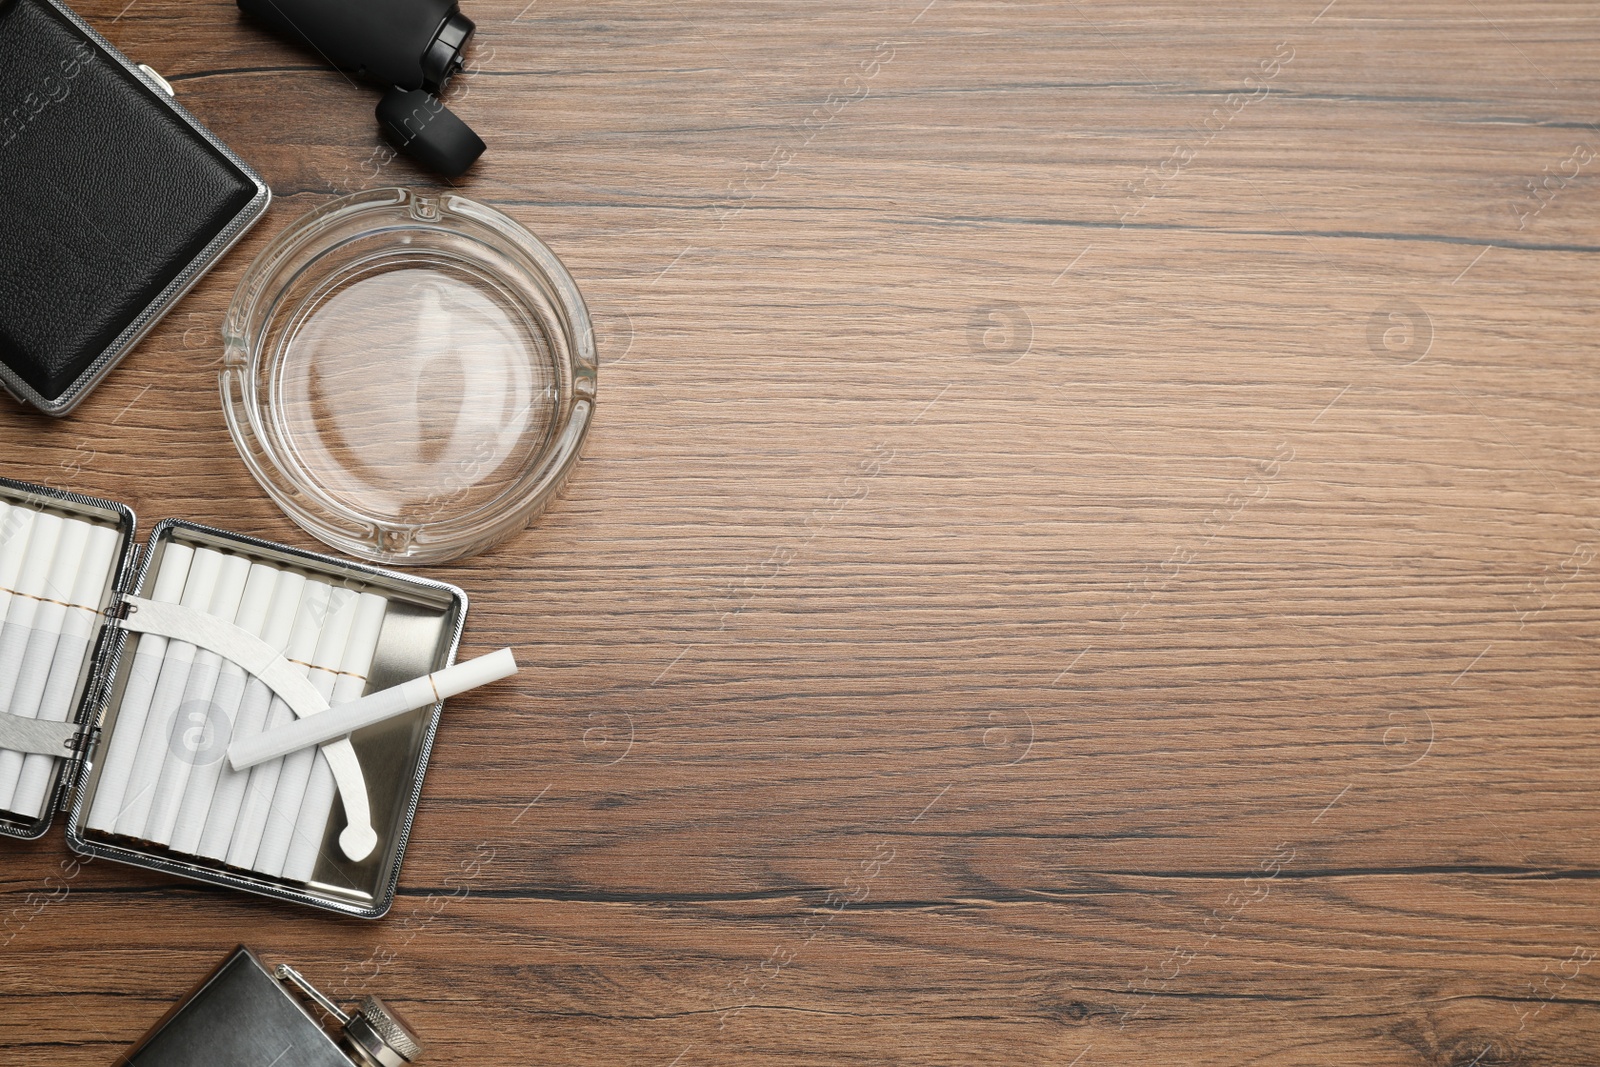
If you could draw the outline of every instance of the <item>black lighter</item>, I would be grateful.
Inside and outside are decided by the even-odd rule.
[[[116,1067],[399,1067],[420,1061],[422,1049],[413,1031],[377,997],[367,996],[356,1011],[347,1014],[290,967],[280,964],[272,974],[250,950],[242,945],[116,1062]],[[341,1025],[337,1039],[318,1022],[285,983],[291,983]]]
[[[456,0],[237,0],[241,10],[278,35],[305,45],[333,66],[362,76],[387,89],[376,110],[382,132],[395,148],[429,170],[452,178],[464,173],[485,150],[481,138],[439,101],[448,79],[464,67],[463,54],[476,25],[460,11]]]

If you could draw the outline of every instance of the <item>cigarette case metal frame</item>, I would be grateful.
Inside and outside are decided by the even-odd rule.
[[[137,518],[127,505],[0,477],[0,499],[116,527],[120,536],[119,555],[101,604],[102,613],[80,681],[71,720],[78,728],[58,762],[43,815],[33,820],[0,811],[0,835],[31,840],[45,835],[59,810],[68,812],[66,839],[73,852],[361,918],[380,919],[391,906],[443,706],[442,701],[351,736],[366,777],[379,845],[365,861],[347,861],[334,844],[341,819],[332,817],[312,882],[304,884],[271,878],[214,861],[176,853],[152,843],[90,829],[85,825],[96,782],[97,756],[114,735],[117,707],[131,658],[122,656],[128,635],[121,625],[125,596],[149,594],[164,547],[173,542],[228,551],[259,561],[295,569],[330,584],[387,596],[391,606],[368,685],[376,690],[453,665],[465,624],[469,598],[458,587],[177,519],[159,520],[144,545],[136,544]]]

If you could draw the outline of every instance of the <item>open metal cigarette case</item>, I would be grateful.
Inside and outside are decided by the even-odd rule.
[[[0,811],[0,834],[31,840],[46,834],[58,810],[67,812],[66,839],[74,852],[362,918],[380,918],[392,903],[432,744],[442,712],[442,702],[356,732],[350,739],[364,773],[377,846],[363,861],[348,860],[336,843],[342,826],[341,805],[336,804],[310,882],[290,882],[173,851],[156,844],[89,828],[86,824],[98,781],[97,755],[107,749],[117,728],[117,710],[132,657],[122,655],[129,634],[124,630],[125,596],[149,597],[164,553],[171,544],[214,549],[297,572],[334,586],[385,597],[389,602],[367,684],[372,692],[437,671],[454,663],[468,608],[466,593],[453,586],[174,519],[160,521],[142,546],[136,543],[136,516],[124,505],[0,478],[0,500],[118,529],[120,554],[102,594],[94,638],[74,698],[74,711],[50,785],[44,814],[30,821]]]

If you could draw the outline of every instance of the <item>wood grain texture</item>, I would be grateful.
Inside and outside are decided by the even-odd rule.
[[[337,921],[97,862],[66,880],[61,836],[3,850],[0,1061],[25,1067],[107,1062],[239,940],[341,992],[377,991],[411,1015],[439,1065],[1139,1064],[1562,1065],[1600,1062],[1600,830],[1594,673],[1600,629],[1600,381],[1594,363],[1600,13],[1584,2],[1285,0],[1238,2],[584,3],[467,0],[479,43],[453,99],[492,147],[461,191],[510,212],[555,247],[588,295],[603,343],[599,418],[567,495],[534,529],[490,555],[428,572],[473,594],[465,653],[513,643],[530,667],[515,686],[448,708],[393,914],[380,924]],[[85,0],[80,10],[264,173],[279,198],[270,216],[69,421],[0,416],[0,473],[122,499],[147,523],[172,514],[313,548],[251,482],[228,440],[214,390],[221,317],[244,265],[279,228],[342,190],[431,182],[402,163],[378,165],[371,93],[246,27],[225,0]]]

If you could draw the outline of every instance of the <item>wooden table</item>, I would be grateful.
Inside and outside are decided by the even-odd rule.
[[[1153,2],[467,2],[480,35],[452,99],[492,148],[459,189],[516,216],[563,255],[591,302],[603,349],[600,416],[568,494],[533,530],[482,558],[424,571],[474,595],[464,654],[512,643],[529,666],[516,685],[448,707],[393,913],[381,923],[342,921],[99,862],[74,871],[61,835],[3,848],[0,1061],[19,1066],[106,1063],[239,940],[341,992],[378,991],[411,1015],[438,1065],[1159,1064],[1592,1064],[1600,1028],[1600,795],[1594,775],[1600,533],[1594,280],[1600,237],[1594,5],[1290,0],[1208,5]],[[245,25],[225,0],[85,0],[81,12],[265,174],[279,198],[269,217],[69,420],[0,412],[0,473],[127,500],[146,523],[175,514],[313,548],[251,481],[226,435],[215,390],[221,317],[243,268],[276,231],[343,190],[433,181],[375,155],[374,95]]]

